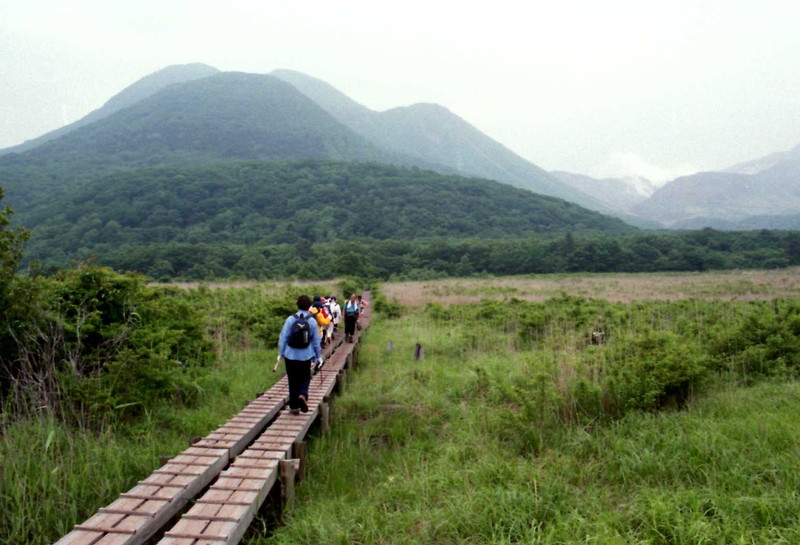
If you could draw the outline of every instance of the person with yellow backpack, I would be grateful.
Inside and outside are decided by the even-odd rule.
[[[318,327],[319,336],[322,342],[322,346],[324,346],[326,342],[323,331],[327,326],[331,324],[332,319],[325,309],[320,295],[314,295],[313,303],[309,311],[316,320]]]

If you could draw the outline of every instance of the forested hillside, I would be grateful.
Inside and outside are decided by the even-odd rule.
[[[64,199],[29,214],[34,236],[28,252],[31,258],[59,261],[96,252],[98,256],[106,256],[122,245],[145,246],[152,243],[227,244],[310,244],[346,240],[407,240],[436,238],[517,238],[537,234],[569,231],[617,234],[631,233],[635,230],[617,219],[606,217],[559,199],[537,195],[496,182],[443,175],[423,170],[382,165],[319,161],[269,162],[224,163],[203,167],[167,167],[115,174],[87,184]]]

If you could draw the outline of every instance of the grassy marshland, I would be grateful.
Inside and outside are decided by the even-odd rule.
[[[279,543],[800,543],[798,511],[800,436],[800,388],[796,381],[800,355],[800,301],[773,298],[788,284],[781,280],[762,289],[763,302],[706,300],[611,302],[558,295],[543,303],[507,299],[500,280],[476,288],[505,300],[461,305],[432,304],[401,309],[376,300],[377,314],[361,352],[362,364],[350,378],[346,393],[335,401],[331,434],[311,441],[310,478],[299,486],[299,503],[285,525],[248,536],[250,544]],[[183,450],[190,435],[205,435],[275,379],[269,371],[277,330],[292,296],[286,288],[252,286],[225,290],[200,289],[172,293],[203,315],[205,336],[214,342],[215,360],[186,377],[197,393],[190,403],[153,403],[131,415],[125,406],[82,429],[68,424],[63,412],[42,410],[19,418],[5,411],[0,449],[0,542],[40,544],[53,541],[156,467],[159,457]],[[425,361],[413,362],[411,356],[416,341],[425,347]],[[593,330],[603,330],[605,345],[588,343]]]
[[[312,443],[311,478],[302,484],[300,505],[289,522],[268,537],[251,536],[249,544],[281,543],[649,543],[797,543],[800,538],[797,504],[800,474],[796,461],[800,451],[800,387],[793,378],[795,354],[787,346],[777,362],[754,337],[748,337],[749,349],[728,344],[731,334],[758,327],[751,321],[793,303],[653,303],[630,305],[562,299],[524,309],[518,304],[421,308],[393,321],[377,320],[370,330],[359,370],[345,395],[336,402],[332,434]],[[586,329],[602,318],[609,336],[605,346],[586,346]],[[646,365],[649,357],[667,361],[671,372],[659,373]],[[413,343],[425,346],[425,362],[412,362]],[[539,312],[545,313],[538,329],[527,326]],[[677,393],[673,397],[656,394],[666,388]],[[759,372],[745,369],[759,360]],[[677,350],[681,357],[671,360],[667,355]]]

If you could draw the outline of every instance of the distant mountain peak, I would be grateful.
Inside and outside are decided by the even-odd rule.
[[[109,116],[127,107],[131,106],[171,85],[199,79],[219,73],[217,69],[201,63],[191,63],[189,64],[171,65],[156,71],[136,81],[111,98],[101,107],[75,122],[13,147],[0,150],[0,155],[7,153],[21,153],[37,147],[45,143],[56,139],[81,127],[86,126]]]
[[[368,140],[394,152],[423,160],[436,170],[491,179],[538,193],[560,198],[594,210],[605,212],[610,210],[595,199],[564,184],[536,165],[519,156],[440,104],[423,102],[376,112],[352,100],[325,82],[299,72],[288,70],[276,70],[272,74],[290,83],[344,124]]]
[[[636,205],[634,211],[643,217],[650,217],[676,228],[711,226],[716,228],[735,229],[769,228],[779,225],[796,225],[796,219],[789,221],[785,218],[796,218],[800,213],[800,145],[788,151],[775,153],[759,159],[743,163],[722,171],[703,172],[678,178],[656,191],[648,200]]]
[[[789,150],[775,153],[750,161],[742,162],[721,171],[734,174],[757,174],[767,170],[785,161],[800,160],[800,144]]]
[[[650,197],[657,189],[655,183],[641,176],[610,177],[606,178],[596,178],[580,174],[561,171],[552,171],[552,175],[564,183],[595,198],[617,212],[628,212],[632,206]]]

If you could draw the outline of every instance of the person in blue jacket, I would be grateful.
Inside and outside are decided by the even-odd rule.
[[[298,312],[288,317],[285,322],[280,335],[278,349],[279,356],[284,358],[289,388],[289,407],[292,414],[308,411],[308,391],[311,378],[311,367],[313,363],[321,361],[322,357],[318,327],[316,321],[308,311],[311,306],[311,298],[307,295],[301,295],[297,300]]]

